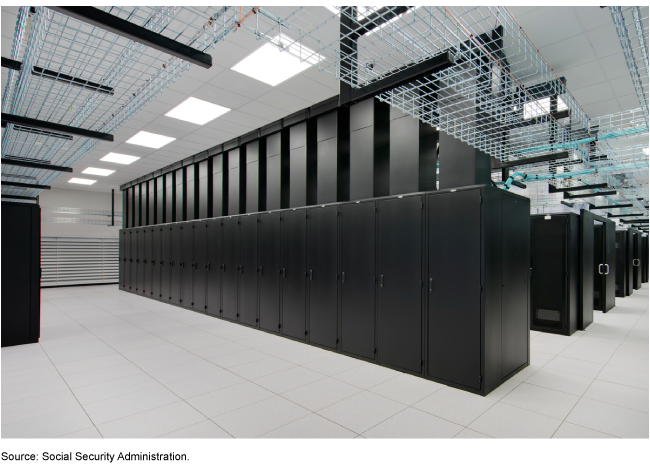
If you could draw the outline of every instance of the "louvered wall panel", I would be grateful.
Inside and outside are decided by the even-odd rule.
[[[63,237],[41,236],[41,266],[42,270],[41,287],[68,285],[118,283],[119,255],[119,238],[73,237]]]

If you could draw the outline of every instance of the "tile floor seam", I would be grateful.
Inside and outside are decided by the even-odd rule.
[[[609,402],[594,398],[592,398],[585,396],[587,392],[586,391],[584,395],[579,398],[584,398],[590,400],[595,401],[612,406],[620,408],[623,408],[639,412],[646,414],[650,414],[646,411],[642,411],[635,408],[624,406],[614,404]],[[605,382],[615,384],[614,382],[603,381]],[[640,389],[638,390],[643,390],[647,392],[648,392],[648,390]],[[624,386],[620,384],[616,384],[622,386]],[[632,387],[635,388],[637,387]]]
[[[316,413],[310,412],[297,418],[291,421],[274,428],[257,436],[252,438],[259,438],[275,430],[279,429],[299,420]],[[232,436],[236,439],[237,437]],[[219,426],[222,428],[224,427]]]
[[[422,412],[431,416],[435,417],[444,421],[452,423],[461,427],[464,429],[468,427],[451,420],[444,418],[428,412],[413,405],[409,406],[409,407]],[[472,420],[468,425],[477,420],[484,413],[480,414],[477,418]],[[492,406],[488,409],[488,410],[492,408]],[[420,402],[416,402],[416,404],[418,403]],[[476,395],[479,396],[481,395]]]
[[[100,423],[101,424],[96,424],[96,427],[102,426],[107,424],[128,418],[133,416],[140,415],[166,406],[185,401],[179,397],[179,399],[157,406],[156,407],[130,414],[104,422]]]
[[[60,372],[47,353],[46,355],[54,367],[55,368],[73,396],[88,419],[99,433],[102,438],[104,438],[103,436],[90,416],[75,394],[72,390],[67,381],[65,380]]]
[[[212,419],[208,418],[204,419],[206,420],[202,420],[196,423],[165,433],[155,437],[156,438],[161,438],[167,435],[192,427],[207,421],[210,422],[221,429],[228,434],[231,438],[232,439],[234,439],[234,437],[224,429],[213,421]],[[188,406],[192,407],[192,406],[188,404]],[[203,414],[199,412],[199,414],[203,415]]]

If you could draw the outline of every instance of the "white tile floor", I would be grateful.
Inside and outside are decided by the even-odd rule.
[[[471,438],[486,437],[648,437],[648,328],[648,285],[628,298],[617,300],[618,307],[606,314],[596,312],[593,326],[570,337],[531,332],[531,365],[485,398],[367,363],[117,290],[116,286],[74,287],[42,290],[41,343],[2,349],[2,437],[186,437],[193,438],[266,437]]]

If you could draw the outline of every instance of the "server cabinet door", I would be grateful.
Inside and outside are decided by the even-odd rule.
[[[308,253],[309,285],[309,341],[326,347],[337,348],[338,338],[338,245],[337,206],[310,209],[308,221],[309,229]]]
[[[183,241],[181,226],[179,225],[173,225],[171,232],[171,303],[176,304],[181,304],[182,268],[181,264],[182,260],[182,239]]]
[[[152,297],[158,300],[162,300],[162,273],[163,269],[162,240],[163,228],[159,227],[154,227],[152,237],[153,241],[152,256],[153,259],[152,264]]]
[[[626,232],[622,231],[616,231],[616,270],[615,268],[616,283],[615,288],[617,297],[625,297],[625,275],[627,271],[626,260],[627,259],[626,252],[627,239]]]
[[[193,243],[195,226],[194,224],[186,224],[181,226],[182,245],[181,248],[181,266],[182,274],[181,287],[182,285],[180,303],[185,307],[193,307],[193,287],[194,257],[194,247]]]
[[[281,213],[260,214],[259,263],[259,328],[275,332],[280,332],[280,296],[281,258]]]
[[[636,291],[641,288],[641,269],[640,265],[641,255],[641,235],[635,231],[634,233],[633,248],[634,260],[633,267],[634,265],[633,278],[633,287]]]
[[[221,288],[223,259],[222,254],[222,233],[221,220],[211,220],[206,222],[207,260],[207,295],[206,312],[211,315],[217,316],[221,316]]]
[[[612,222],[607,222],[604,226],[605,233],[604,242],[604,256],[605,260],[604,273],[604,294],[603,299],[604,311],[606,312],[610,310],[615,306],[616,284],[616,225]]]
[[[306,210],[290,210],[283,213],[282,255],[282,275],[283,279],[282,290],[282,333],[291,337],[304,340],[306,333],[306,293],[307,245]]]
[[[428,372],[429,376],[480,390],[481,360],[481,333],[480,298],[481,272],[480,264],[481,246],[480,189],[429,195],[429,239],[429,279],[427,285],[429,295],[428,318]]]
[[[537,217],[531,219],[531,265],[532,269],[531,304],[531,323],[533,328],[567,329],[568,325],[567,298],[567,257],[568,225],[566,216],[551,216],[551,218]]]
[[[145,274],[144,295],[148,297],[153,297],[154,263],[155,265],[154,244],[154,233],[155,229],[151,228],[147,228],[146,241],[146,255]]]
[[[239,271],[240,275],[239,292],[239,322],[253,326],[257,326],[257,307],[258,285],[257,281],[258,275],[258,232],[257,215],[240,217],[240,256]]]
[[[357,204],[344,204],[339,207],[339,212],[341,263],[341,348],[343,352],[372,359],[375,359],[375,305],[376,239],[375,202],[364,202]]]
[[[627,263],[626,286],[626,296],[630,296],[633,292],[634,278],[633,280],[634,274],[634,234],[631,230],[627,230]]]
[[[146,229],[139,229],[137,235],[138,248],[137,263],[137,271],[136,292],[139,294],[143,294],[145,280],[146,250]]]
[[[530,270],[530,211],[529,202],[502,194],[501,275],[502,284],[501,313],[501,376],[504,378],[514,371],[527,363],[529,359],[529,341],[530,335],[528,281]],[[478,218],[475,223],[477,232],[480,224]],[[475,312],[480,312],[478,304]]]
[[[172,273],[173,269],[172,264],[172,237],[173,227],[169,226],[164,226],[162,230],[162,238],[161,251],[162,263],[161,286],[162,301],[172,303]]]
[[[596,310],[603,311],[604,309],[603,297],[605,284],[604,275],[604,264],[605,260],[604,253],[604,225],[600,222],[596,221],[594,227],[594,267],[593,272],[594,280],[593,303],[593,309]]]
[[[130,244],[131,234],[130,230],[123,230],[121,237],[123,237],[123,242],[121,254],[122,254],[122,262],[121,266],[122,270],[121,290],[128,290],[130,285],[130,261],[131,257]]]
[[[120,230],[119,235],[119,266],[118,273],[119,289],[125,289],[124,282],[125,260],[125,239],[126,235],[124,230]]]
[[[224,245],[223,260],[222,317],[236,322],[238,318],[238,291],[240,255],[240,245],[239,222],[238,218],[223,218],[223,235]]]
[[[206,312],[206,290],[207,268],[208,259],[207,256],[207,245],[206,241],[207,233],[206,222],[194,223],[193,233],[194,255],[193,290],[193,295],[192,308],[197,311]]]
[[[421,196],[379,200],[378,215],[378,264],[379,268],[378,313],[378,356],[381,363],[416,372],[422,372],[422,222],[423,212]]]
[[[137,230],[132,230],[130,233],[130,250],[131,252],[129,264],[130,264],[130,271],[129,290],[134,293],[136,292],[137,284],[136,282],[137,278],[137,271],[138,243],[138,239]]]

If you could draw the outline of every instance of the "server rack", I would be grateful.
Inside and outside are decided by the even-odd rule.
[[[628,296],[626,286],[627,288],[628,272],[628,259],[627,255],[628,245],[628,234],[626,230],[616,231],[616,267],[615,276],[616,280],[615,287],[615,293],[617,297],[623,297]]]
[[[145,278],[145,266],[146,258],[145,260],[146,246],[146,228],[140,228],[136,231],[137,251],[136,261],[137,267],[136,292],[139,294],[143,294]]]
[[[162,228],[161,262],[162,273],[161,274],[161,300],[165,302],[172,303],[172,273],[173,269],[172,264],[172,246],[171,248],[172,238],[173,226],[169,225],[164,225]]]
[[[151,263],[152,272],[151,297],[158,300],[162,300],[162,275],[164,263],[162,258],[163,232],[163,228],[157,226],[152,229],[152,265]]]
[[[258,215],[245,215],[239,217],[240,249],[239,274],[239,322],[248,326],[257,327],[258,319],[258,235]]]
[[[180,251],[181,257],[180,261],[181,277],[181,293],[179,302],[185,307],[193,307],[193,275],[195,263],[194,260],[194,225],[191,223],[185,223],[180,225],[180,231],[181,242]]]
[[[579,216],[572,213],[566,214],[538,215],[531,216],[531,330],[568,335],[572,335],[578,328],[580,261],[580,243]]]
[[[124,229],[120,231],[120,250],[121,264],[119,272],[120,280],[120,288],[123,290],[128,290],[130,286],[130,260],[131,256],[130,247],[131,230],[126,230]]]
[[[118,244],[119,252],[119,260],[120,264],[118,272],[118,280],[120,289],[124,289],[125,285],[125,268],[122,264],[126,261],[125,246],[125,240],[127,232],[126,230],[120,230],[119,235],[119,246]]]
[[[642,246],[641,263],[643,272],[642,277],[642,283],[648,283],[649,262],[648,264],[649,259],[648,238],[647,234],[642,235]]]
[[[207,222],[196,222],[192,225],[193,233],[194,258],[193,271],[193,294],[192,309],[200,312],[205,313],[207,308],[206,299],[206,288],[208,261],[207,246]]]
[[[529,297],[530,220],[528,199],[487,185],[476,186],[431,192],[228,217],[161,226],[162,295],[167,281],[171,290],[169,299],[175,305],[251,325],[254,316],[260,329],[393,368],[485,396],[528,364],[530,316]],[[194,305],[177,299],[187,283],[178,262],[189,261],[187,248],[192,248]],[[198,272],[201,265],[206,272],[206,303],[201,311],[195,296],[201,288]],[[257,313],[244,317],[244,294],[258,304]],[[248,268],[255,272],[250,293],[243,291]],[[184,238],[184,231],[194,231],[190,238]],[[199,263],[201,255],[206,257],[206,264]],[[201,240],[205,236],[205,253]]]
[[[641,260],[641,250],[642,244],[641,232],[635,229],[631,229],[633,237],[632,241],[633,261],[633,272],[632,276],[633,280],[633,287],[636,291],[641,288],[642,279]]]
[[[633,292],[634,288],[634,233],[632,229],[627,229],[627,262],[626,285],[626,296],[630,296]]]
[[[137,275],[137,263],[138,249],[137,234],[139,230],[135,229],[130,232],[130,247],[129,270],[129,288],[132,292],[136,292],[137,284],[136,285]]]
[[[154,255],[154,228],[147,228],[145,236],[146,239],[145,244],[146,251],[145,256],[145,262],[144,266],[145,272],[145,276],[143,288],[143,294],[149,297],[153,297],[153,286],[154,266],[155,262]]]

